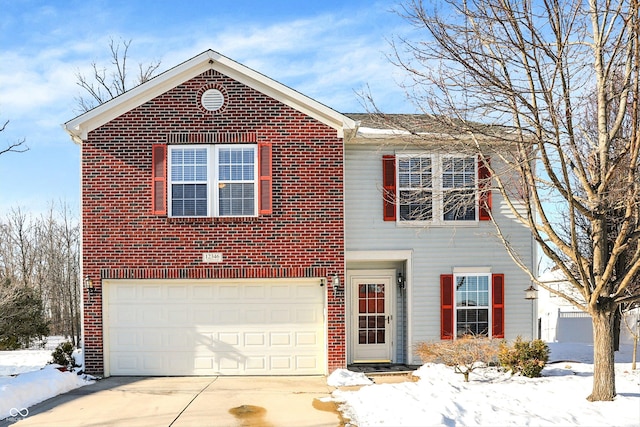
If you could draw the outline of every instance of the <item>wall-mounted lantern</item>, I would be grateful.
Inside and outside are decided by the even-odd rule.
[[[398,286],[400,289],[404,289],[405,287],[405,279],[402,274],[402,272],[398,272],[397,277],[397,282]]]
[[[526,289],[524,290],[525,294],[525,299],[528,300],[533,300],[537,299],[537,289],[532,285],[531,285]]]
[[[84,279],[83,282],[84,288],[88,290],[93,290],[94,288],[94,284],[91,278],[87,275]]]
[[[340,279],[338,275],[336,274],[334,274],[332,278],[332,285],[334,296],[334,297],[337,296],[338,292],[340,288]]]

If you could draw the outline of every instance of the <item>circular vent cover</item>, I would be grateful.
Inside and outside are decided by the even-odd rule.
[[[223,106],[224,102],[224,97],[223,93],[219,90],[215,89],[210,89],[205,91],[202,95],[201,100],[202,105],[206,110],[211,111],[217,111]]]

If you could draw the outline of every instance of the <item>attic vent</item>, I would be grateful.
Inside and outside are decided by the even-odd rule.
[[[224,102],[224,97],[223,93],[219,90],[215,89],[210,89],[205,91],[202,95],[201,100],[202,105],[206,110],[211,111],[217,111],[223,106]]]

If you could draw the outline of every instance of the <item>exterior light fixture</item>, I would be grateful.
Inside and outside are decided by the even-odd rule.
[[[84,278],[83,282],[84,286],[85,289],[92,290],[94,289],[94,285],[92,279],[88,275]]]
[[[332,278],[332,285],[334,296],[334,297],[337,296],[340,286],[340,279],[338,275],[336,274],[334,274]]]
[[[537,298],[537,289],[531,284],[528,288],[524,290],[525,294],[525,299],[531,301],[531,313],[532,335],[531,333],[532,339],[537,339],[536,328],[535,329],[536,320],[536,316],[534,310],[534,302]]]
[[[398,272],[397,277],[397,283],[400,289],[404,289],[405,287],[405,279],[402,274],[402,272]]]
[[[528,300],[533,300],[537,299],[537,289],[532,285],[531,285],[524,291],[525,293],[525,299]]]
[[[326,278],[321,278],[320,281],[320,286],[323,287],[326,285]]]

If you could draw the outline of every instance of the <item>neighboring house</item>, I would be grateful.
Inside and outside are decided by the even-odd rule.
[[[539,338],[548,342],[560,342],[593,343],[593,328],[591,316],[573,305],[565,299],[550,292],[542,287],[538,287],[538,318]],[[571,296],[579,302],[584,302],[584,298],[580,294],[567,280],[563,272],[559,268],[554,268],[540,275],[538,280],[550,287]],[[633,344],[633,335],[638,335],[640,309],[636,308],[628,311],[624,314],[620,327],[620,342],[624,344]]]
[[[538,287],[538,318],[539,338],[548,342],[576,342],[593,343],[592,323],[590,315],[576,307],[565,299],[550,292],[542,287]],[[539,280],[553,289],[568,294],[578,301],[584,302],[584,299],[574,287],[567,282],[564,273],[558,269],[552,269],[540,275]]]
[[[383,202],[382,190],[402,192],[407,155],[416,152],[394,142],[393,133],[366,127],[365,116],[341,114],[251,69],[209,50],[65,124],[65,129],[81,147],[82,201],[82,252],[85,365],[87,372],[107,375],[240,375],[323,374],[356,362],[420,363],[411,350],[419,341],[453,337],[457,331],[476,331],[507,338],[530,335],[533,325],[530,302],[522,297],[530,282],[514,265],[500,244],[491,239],[492,226],[479,206],[452,220],[440,217],[424,222],[405,221],[406,207]],[[511,218],[495,193],[491,208],[495,216],[534,262],[535,255],[530,235]],[[463,159],[467,180],[483,172],[473,160]],[[438,172],[447,159],[434,153],[419,153],[428,157]]]

